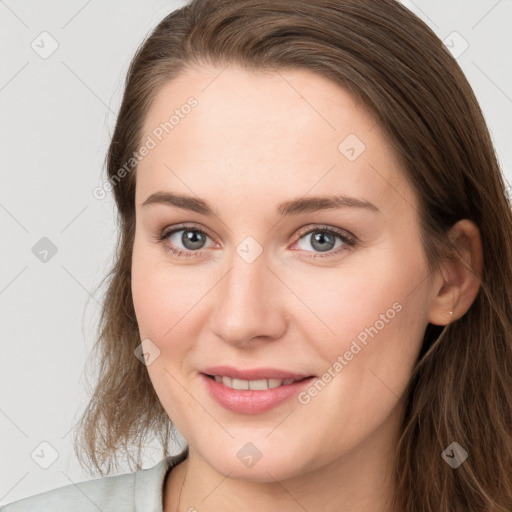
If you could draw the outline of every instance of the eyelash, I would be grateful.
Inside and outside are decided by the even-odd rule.
[[[306,235],[316,232],[328,233],[336,236],[342,240],[344,245],[335,250],[326,251],[326,254],[318,253],[306,257],[315,258],[319,258],[331,257],[338,254],[343,251],[353,249],[357,244],[357,239],[352,235],[350,235],[346,232],[334,227],[323,225],[315,225],[309,229],[305,228],[298,231],[297,241]],[[156,235],[155,240],[158,243],[163,244],[165,249],[175,255],[181,257],[188,257],[201,256],[204,250],[201,249],[196,251],[177,249],[165,243],[168,238],[173,234],[180,231],[194,231],[210,237],[207,232],[192,225],[187,224],[185,225],[180,225],[171,229],[165,229],[160,233]]]

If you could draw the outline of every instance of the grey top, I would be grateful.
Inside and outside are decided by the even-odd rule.
[[[182,453],[165,458],[152,467],[127,474],[108,476],[62,487],[19,500],[1,507],[0,512],[148,512],[163,512],[163,486],[166,476],[171,469],[185,459],[188,454],[188,447]]]

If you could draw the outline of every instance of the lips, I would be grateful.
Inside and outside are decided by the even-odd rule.
[[[314,377],[309,375],[295,373],[288,371],[269,368],[262,368],[247,370],[239,370],[224,366],[205,368],[200,374],[210,396],[220,405],[234,412],[245,414],[258,414],[269,410],[290,399],[311,383]]]

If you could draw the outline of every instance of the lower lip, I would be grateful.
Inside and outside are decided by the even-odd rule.
[[[236,390],[228,387],[203,374],[199,374],[207,386],[208,391],[214,400],[225,408],[235,412],[251,415],[262,413],[271,409],[291,398],[298,395],[299,392],[310,384],[314,377],[310,377],[290,384],[264,390]]]

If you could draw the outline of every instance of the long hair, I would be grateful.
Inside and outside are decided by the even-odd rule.
[[[405,394],[405,414],[400,434],[394,478],[396,482],[395,508],[407,512],[440,512],[467,511],[511,512],[512,502],[512,216],[503,178],[484,117],[472,90],[459,65],[426,23],[394,0],[195,0],[165,17],[139,47],[127,73],[123,99],[106,159],[108,178],[118,209],[119,235],[114,263],[106,277],[108,281],[95,348],[99,356],[98,379],[74,441],[81,463],[109,472],[117,453],[128,453],[134,446],[138,451],[137,468],[145,439],[154,434],[160,439],[165,457],[174,426],[159,401],[145,368],[133,354],[140,341],[131,292],[131,258],[134,238],[136,165],[120,179],[120,172],[141,144],[141,132],[146,114],[160,87],[193,64],[237,65],[247,69],[305,69],[335,81],[374,114],[401,163],[403,172],[418,197],[422,243],[430,268],[437,268],[447,249],[447,230],[460,219],[471,219],[480,230],[484,254],[484,270],[479,293],[466,314],[446,327],[427,325],[421,351]],[[441,452],[455,440],[469,453],[468,459],[454,470],[441,458]]]

